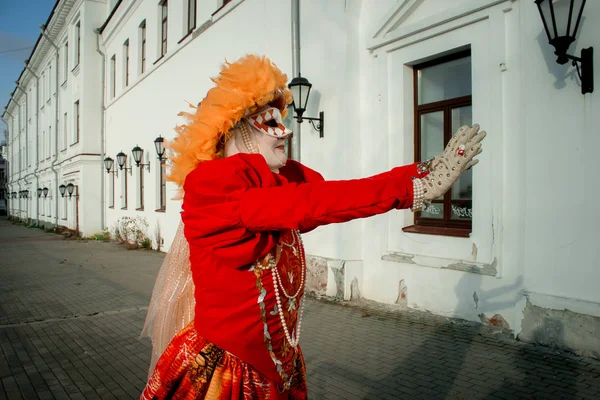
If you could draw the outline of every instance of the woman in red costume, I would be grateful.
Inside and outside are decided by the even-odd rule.
[[[293,160],[287,160],[284,143],[291,132],[281,122],[292,99],[285,76],[268,58],[249,55],[223,67],[212,88],[193,114],[185,114],[189,122],[177,128],[178,136],[169,144],[173,153],[170,179],[183,189],[182,223],[158,276],[143,333],[152,338],[154,349],[149,381],[140,399],[307,399],[305,364],[298,343],[301,335],[306,267],[301,235],[319,226],[372,216],[396,209],[419,210],[429,201],[443,195],[464,171],[478,162],[473,157],[481,152],[481,141],[485,135],[477,126],[460,128],[442,154],[426,162],[399,167],[373,177],[344,181],[325,181],[320,174]]]

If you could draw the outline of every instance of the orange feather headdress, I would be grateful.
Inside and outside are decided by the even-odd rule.
[[[197,108],[195,113],[182,112],[178,115],[187,118],[187,123],[176,127],[177,136],[166,144],[171,150],[171,163],[170,174],[167,179],[176,183],[182,188],[186,177],[199,163],[221,157],[222,142],[228,139],[230,130],[245,116],[266,105],[279,108],[284,119],[287,113],[287,105],[292,103],[292,95],[287,86],[287,77],[265,56],[247,55],[232,63],[227,62],[222,66],[219,76],[212,79],[216,86],[210,89]]]

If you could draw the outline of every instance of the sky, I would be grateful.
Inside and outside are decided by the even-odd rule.
[[[15,89],[15,83],[24,67],[23,61],[29,57],[40,32],[39,25],[46,23],[48,17],[54,6],[56,0],[0,0],[0,115],[4,112],[4,108],[9,101],[11,92]],[[4,121],[0,120],[0,142],[4,141],[4,131],[6,127]]]

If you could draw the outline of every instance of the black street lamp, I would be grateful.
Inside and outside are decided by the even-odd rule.
[[[133,157],[137,167],[142,167],[146,166],[148,170],[149,173],[150,171],[150,163],[145,164],[141,163],[142,158],[143,156],[144,150],[138,146],[135,146],[132,150]]]
[[[571,60],[573,66],[577,67],[577,72],[581,82],[581,88],[582,94],[592,93],[594,88],[593,81],[593,47],[585,48],[581,50],[581,57],[577,57],[567,54],[569,48],[576,38],[586,0],[570,0],[567,7],[567,1],[564,1],[559,4],[554,4],[556,0],[535,0],[550,44],[555,48],[555,54],[557,57],[557,63],[563,65]],[[575,3],[578,3],[578,7],[575,7]]]
[[[163,157],[165,153],[164,140],[165,139],[161,136],[160,136],[155,139],[154,144],[155,144],[155,148],[158,158],[161,162],[163,161]]]
[[[319,132],[319,137],[324,138],[324,111],[319,112],[319,118],[304,117],[303,115],[306,110],[312,85],[306,78],[299,76],[292,79],[288,86],[292,92],[293,97],[293,101],[292,105],[296,115],[295,117],[299,123],[302,123],[305,119],[309,121],[315,130]],[[318,121],[316,127],[314,121]]]
[[[127,173],[128,169],[131,176],[132,174],[132,168],[130,167],[131,168],[126,167],[127,157],[127,155],[121,151],[117,155],[117,163],[118,165],[120,170],[125,170]]]
[[[47,197],[49,190],[47,187],[45,187],[42,189],[44,197],[47,198]]]
[[[41,197],[43,190],[42,188],[38,188],[37,190],[38,198],[42,198]]]
[[[62,184],[59,186],[59,190],[62,198],[63,197],[64,199],[66,190],[66,185]]]
[[[110,157],[106,157],[104,160],[104,166],[108,174],[112,173],[118,176],[118,171],[115,167],[115,169],[113,169],[114,164],[114,160]]]
[[[66,190],[70,198],[71,196],[72,198],[74,191],[75,193],[76,198],[78,194],[75,190],[76,186],[72,183],[71,182],[66,185]]]

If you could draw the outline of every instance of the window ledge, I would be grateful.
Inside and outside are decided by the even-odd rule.
[[[166,208],[159,208],[161,209],[156,209],[155,212],[160,212],[164,213],[166,212]]]
[[[195,27],[189,31],[184,37],[177,42],[178,46],[180,44],[186,39],[192,35],[195,29]]]
[[[144,207],[138,207],[140,208],[136,208],[136,211],[144,211]]]
[[[165,58],[165,55],[161,55],[154,63],[153,61],[153,65],[155,65],[161,61],[161,60]]]
[[[61,85],[62,88],[65,89],[67,88],[67,82],[69,81],[65,80]]]
[[[470,237],[471,229],[465,228],[455,228],[432,226],[415,225],[411,225],[403,228],[403,232],[421,234],[425,234],[442,236],[459,237],[466,238]]]
[[[110,206],[107,208],[111,209],[114,209],[114,206]]]
[[[126,210],[129,208],[127,207],[121,207],[121,210]]]
[[[80,68],[80,64],[78,61],[78,64],[73,68],[71,72],[73,73],[73,75],[77,76],[79,74]]]

